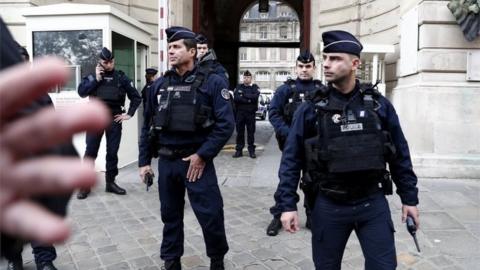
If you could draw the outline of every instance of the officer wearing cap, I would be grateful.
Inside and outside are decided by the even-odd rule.
[[[352,231],[356,233],[361,245],[365,259],[365,269],[395,269],[397,264],[394,240],[394,229],[387,200],[384,195],[392,193],[390,175],[385,168],[387,163],[402,203],[402,221],[406,220],[407,215],[412,216],[418,227],[419,221],[417,205],[418,201],[417,178],[413,171],[407,142],[401,129],[398,117],[391,103],[371,86],[362,86],[355,78],[355,71],[359,68],[362,45],[353,35],[344,31],[329,31],[322,34],[324,44],[323,57],[323,68],[329,91],[316,91],[311,99],[300,106],[295,114],[285,146],[279,171],[280,181],[277,191],[279,195],[277,201],[282,212],[281,221],[285,230],[292,232],[299,230],[296,204],[300,198],[296,192],[301,173],[307,184],[307,188],[317,194],[312,201],[312,240],[313,258],[316,269],[340,269],[342,258],[347,241]]]
[[[229,75],[225,68],[220,64],[213,49],[210,49],[208,45],[208,40],[205,36],[201,34],[197,34],[195,38],[197,42],[197,64],[199,69],[204,69],[208,72],[212,72],[218,75],[226,81],[227,85],[229,85]]]
[[[158,70],[154,68],[148,68],[145,70],[145,74],[146,84],[143,88],[141,92],[142,102],[143,100],[143,107],[145,111],[146,98],[146,94],[149,90],[153,84],[156,78],[156,74],[158,73]]]
[[[274,128],[276,137],[280,150],[283,150],[286,138],[290,131],[290,127],[294,113],[300,104],[304,102],[308,97],[309,93],[324,86],[321,81],[313,79],[316,70],[315,59],[313,55],[308,50],[304,50],[298,55],[296,62],[296,72],[297,78],[288,80],[276,90],[268,110],[269,116],[269,120]],[[267,229],[267,235],[272,236],[277,235],[282,226],[280,219],[281,211],[276,203],[270,210],[273,218]],[[310,229],[310,211],[307,204],[305,203],[306,212],[307,216],[306,227]],[[274,198],[279,196],[275,193]],[[306,193],[306,198],[309,196]]]
[[[164,269],[181,269],[180,259],[183,254],[184,233],[183,228],[184,198],[186,190],[193,210],[201,226],[206,246],[207,255],[211,260],[210,269],[224,269],[223,259],[228,250],[224,224],[223,201],[217,181],[213,159],[218,154],[233,132],[234,126],[233,112],[229,102],[229,94],[226,82],[214,73],[205,74],[194,65],[197,51],[195,34],[185,27],[172,27],[165,30],[168,40],[168,50],[169,60],[173,68],[165,73],[163,77],[157,79],[148,93],[143,125],[139,145],[140,150],[139,157],[140,177],[144,178],[146,173],[153,173],[150,163],[153,156],[158,156],[158,187],[161,206],[161,215],[164,225],[160,256],[165,262]]]
[[[256,158],[255,150],[254,137],[256,122],[255,114],[258,109],[258,102],[260,94],[258,85],[252,83],[252,75],[247,69],[243,74],[243,83],[238,85],[234,91],[234,97],[236,129],[237,132],[235,152],[232,158],[237,158],[243,156],[243,149],[245,145],[245,126],[247,130],[247,136],[248,150],[250,158]]]
[[[106,192],[108,192],[120,195],[125,195],[126,191],[115,183],[115,179],[118,173],[118,158],[117,154],[119,149],[122,131],[122,122],[130,119],[134,114],[141,102],[141,98],[137,90],[134,88],[133,83],[123,72],[114,68],[115,62],[113,53],[108,49],[104,47],[99,54],[99,60],[96,69],[95,74],[90,74],[83,78],[78,88],[78,92],[81,97],[94,97],[104,102],[109,108],[111,112],[113,120],[111,124],[102,132],[93,134],[87,132],[86,139],[87,148],[86,146],[85,157],[96,159],[103,134],[105,132],[107,149],[106,160]],[[77,199],[86,199],[91,191],[87,189],[80,191],[77,195]],[[126,95],[130,101],[130,106],[126,113],[124,108]]]

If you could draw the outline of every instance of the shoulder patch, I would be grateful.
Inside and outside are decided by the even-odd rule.
[[[221,90],[221,94],[222,96],[225,100],[229,100],[230,98],[230,94],[228,90],[229,89],[225,89],[225,88]]]

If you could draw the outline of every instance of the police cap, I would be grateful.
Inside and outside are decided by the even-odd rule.
[[[168,43],[176,41],[183,39],[195,39],[195,33],[193,32],[189,29],[184,27],[177,26],[173,26],[169,28],[168,27],[165,31],[167,36],[167,41]]]
[[[313,61],[315,65],[315,59],[313,55],[311,54],[309,50],[305,50],[301,52],[297,58],[297,61],[304,63],[309,63]]]
[[[145,68],[145,73],[151,75],[156,75],[158,72],[158,70],[154,68],[147,68],[146,70]]]
[[[109,61],[113,59],[114,59],[114,55],[113,54],[108,48],[105,47],[104,46],[99,54],[99,58],[103,60]]]
[[[208,39],[203,35],[201,34],[197,34],[195,38],[197,42],[197,44],[206,44],[208,43]]]
[[[359,40],[352,35],[348,32],[339,30],[332,31],[328,31],[323,33],[322,38],[324,45],[323,53],[346,53],[358,56],[359,58],[363,47]]]
[[[243,74],[243,76],[250,76],[251,78],[252,75],[249,70],[246,70]]]

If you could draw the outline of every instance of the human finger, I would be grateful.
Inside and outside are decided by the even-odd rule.
[[[27,104],[44,94],[50,89],[57,85],[63,85],[67,80],[69,75],[64,62],[56,58],[48,57],[34,61],[32,66],[30,63],[20,64],[5,70],[0,73],[0,125],[3,126],[4,121],[19,111]]]
[[[7,188],[15,191],[20,196],[26,197],[32,195],[49,193],[56,194],[66,193],[78,188],[89,188],[95,184],[96,180],[96,174],[93,161],[86,160],[82,162],[79,158],[52,157],[54,156],[37,159],[31,159],[21,162],[14,166],[5,173],[5,178],[2,182],[2,188]]]
[[[0,145],[7,147],[15,157],[19,157],[31,154],[58,144],[70,139],[73,134],[86,130],[89,131],[95,131],[100,130],[108,124],[109,120],[107,108],[98,101],[93,101],[88,103],[74,106],[68,110],[64,110],[60,113],[51,108],[42,110],[31,116],[19,119],[5,127],[5,129],[0,140]]]
[[[198,178],[196,179],[200,179],[202,177],[204,169],[204,167],[202,167],[199,169]]]
[[[1,214],[0,223],[1,230],[11,235],[19,236],[24,239],[33,240],[49,244],[64,241],[70,235],[70,228],[65,220],[49,212],[33,202],[25,201],[21,201],[10,204]]]

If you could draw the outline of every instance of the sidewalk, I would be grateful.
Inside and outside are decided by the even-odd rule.
[[[145,191],[145,186],[139,182],[136,164],[121,170],[118,182],[128,190],[128,196],[118,196],[105,193],[102,180],[87,200],[80,201],[75,198],[71,201],[69,218],[74,227],[72,236],[66,244],[57,247],[58,257],[55,263],[59,269],[79,269],[83,270],[98,269],[160,269],[162,264],[159,258],[159,248],[162,237],[162,225],[159,211],[158,191],[155,184],[149,193]],[[224,199],[225,223],[230,250],[226,258],[227,269],[314,269],[311,257],[311,233],[304,228],[305,216],[300,210],[302,230],[294,235],[283,232],[277,237],[266,237],[265,230],[271,219],[268,209],[273,204],[273,196],[278,180],[277,174],[280,155],[273,136],[258,154],[258,159],[251,159],[247,156],[237,159],[231,158],[231,153],[221,153],[215,160],[219,182]],[[480,269],[480,181],[465,180],[419,179],[420,195],[421,229],[417,234],[422,253],[416,252],[413,242],[404,225],[400,221],[400,202],[397,195],[388,196],[396,231],[396,243],[399,269],[417,269],[421,270],[438,269]],[[185,252],[182,262],[184,269],[208,269],[209,261],[206,255],[200,227],[194,216],[187,199],[185,210]],[[345,251],[342,270],[363,269],[363,257],[357,238],[352,234]],[[25,269],[35,269],[30,249],[27,245],[24,252]],[[4,260],[0,265],[0,269],[6,269]]]

